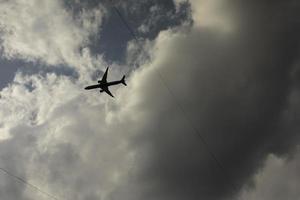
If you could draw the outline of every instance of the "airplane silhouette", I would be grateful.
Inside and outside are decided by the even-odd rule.
[[[109,67],[108,66],[101,80],[99,80],[97,85],[93,85],[85,87],[85,90],[89,90],[99,88],[101,89],[100,92],[105,92],[112,97],[114,97],[111,92],[110,92],[108,87],[114,85],[116,85],[121,83],[125,85],[126,87],[127,85],[125,81],[125,75],[123,76],[121,80],[117,81],[107,82],[107,76]]]

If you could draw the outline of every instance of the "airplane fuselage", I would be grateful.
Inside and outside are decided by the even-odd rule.
[[[122,81],[111,81],[113,82],[101,83],[100,84],[101,86],[108,87],[113,85],[117,85],[122,83]]]
[[[113,82],[101,83],[94,85],[89,86],[85,88],[87,90],[99,88],[102,88],[100,89],[114,85],[117,85],[122,83],[122,81],[111,81]]]

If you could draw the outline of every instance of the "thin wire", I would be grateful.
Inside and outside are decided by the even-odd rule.
[[[57,197],[49,193],[44,191],[38,187],[30,183],[23,178],[20,177],[11,173],[5,169],[0,167],[0,169],[3,173],[12,178],[13,178],[19,182],[25,184],[27,186],[28,186],[36,191],[45,195],[52,199],[56,200],[60,200]]]
[[[136,35],[133,30],[130,26],[126,21],[118,9],[114,6],[113,7],[115,11],[122,21],[126,27],[129,31],[133,38],[138,42],[139,42],[138,37],[137,39]]]
[[[201,141],[205,146],[208,152],[214,161],[215,161],[219,168],[225,171],[225,169],[221,163],[217,158],[213,151],[210,149],[208,144],[205,139],[197,128],[197,127],[194,126],[194,124],[189,116],[186,111],[180,103],[176,98],[175,94],[174,93],[167,84],[167,83],[162,76],[160,72],[157,74],[159,74],[161,82],[163,83],[165,87],[169,92],[174,99],[175,104],[177,105],[179,109],[184,115],[184,116],[189,124],[190,124],[192,128]]]
[[[216,155],[211,149],[207,142],[203,136],[194,124],[193,122],[180,102],[172,90],[169,86],[162,74],[160,70],[159,69],[156,71],[159,76],[159,79],[168,91],[172,98],[174,99],[172,99],[175,103],[179,109],[183,114],[184,117],[190,125],[194,132],[198,137],[205,147],[207,151],[211,157],[217,165],[221,171],[227,175],[225,176],[229,176],[228,172],[227,171],[223,165],[218,159]],[[131,34],[134,39],[138,42],[139,42],[137,37],[136,35],[121,13],[116,6],[113,6],[113,7],[117,14],[121,19],[121,20],[125,25],[128,30]],[[231,183],[232,187],[235,188],[237,187]],[[142,50],[144,49],[142,48],[141,48]]]

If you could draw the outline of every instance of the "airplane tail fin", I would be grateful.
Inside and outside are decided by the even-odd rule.
[[[125,85],[126,87],[127,85],[125,81],[125,75],[124,75],[121,80],[121,83]]]

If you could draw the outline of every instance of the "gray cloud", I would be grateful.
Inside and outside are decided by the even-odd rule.
[[[241,192],[240,199],[250,200],[254,199],[258,200],[281,199],[298,199],[300,194],[299,193],[299,176],[300,178],[299,169],[299,148],[294,157],[293,155],[293,159],[281,159],[271,154],[266,161],[264,169],[260,171],[255,177],[255,185],[256,185],[254,190],[250,188],[246,188]]]
[[[271,4],[266,1],[248,1],[240,2],[229,0],[224,3],[214,2],[209,8],[213,11],[221,9],[221,14],[217,13],[213,21],[209,21],[202,25],[199,16],[205,16],[196,1],[190,1],[192,5],[194,24],[185,24],[175,28],[160,32],[157,38],[147,46],[151,59],[138,69],[132,73],[127,88],[118,89],[115,101],[105,96],[99,96],[98,92],[86,94],[82,92],[83,84],[80,80],[72,80],[68,77],[49,73],[44,76],[18,73],[11,85],[1,91],[0,108],[0,116],[3,121],[1,126],[0,159],[7,168],[53,194],[64,199],[122,199],[126,200],[141,199],[172,200],[190,199],[230,199],[241,196],[239,190],[254,182],[259,189],[269,181],[255,181],[252,176],[264,166],[264,162],[269,154],[280,156],[290,155],[299,141],[297,134],[299,129],[297,114],[299,110],[298,74],[299,26],[297,19],[299,8],[294,1],[276,1]],[[190,117],[192,122],[205,138],[210,148],[216,155],[225,168],[226,173],[222,172],[208,154],[206,149],[195,134],[167,90],[163,87],[157,73],[158,69]],[[0,196],[6,199],[46,199],[46,197],[32,192],[29,188],[16,184],[7,178],[0,181],[2,186]],[[220,23],[230,24],[231,29],[224,31]],[[25,87],[30,82],[32,91]],[[113,70],[113,77],[118,76],[117,72]]]
[[[135,199],[224,199],[229,198],[244,184],[250,181],[253,173],[262,166],[262,162],[268,154],[273,153],[287,154],[298,141],[296,123],[289,112],[296,108],[289,108],[290,91],[293,87],[290,76],[298,59],[299,41],[299,25],[296,17],[300,7],[293,1],[276,1],[271,4],[266,1],[251,1],[245,2],[227,1],[225,13],[229,12],[235,14],[232,32],[216,31],[214,27],[204,29],[200,26],[189,33],[174,34],[170,32],[161,33],[154,48],[154,59],[148,68],[159,68],[175,95],[191,117],[193,122],[206,139],[209,145],[225,168],[228,174],[220,171],[214,162],[207,154],[206,150],[193,132],[189,124],[175,106],[173,96],[169,97],[168,91],[161,86],[156,73],[150,72],[144,74],[136,81],[141,92],[141,103],[136,109],[142,109],[149,117],[145,126],[135,141],[140,148],[139,157],[142,164],[140,168],[140,176],[133,180],[137,188],[134,193]],[[288,127],[293,124],[294,128]]]

